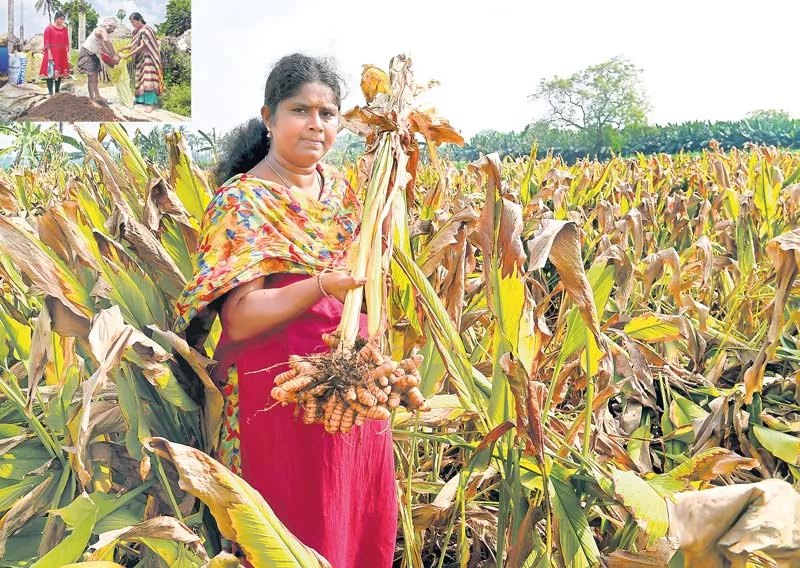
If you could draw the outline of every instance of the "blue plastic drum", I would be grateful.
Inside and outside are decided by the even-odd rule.
[[[0,47],[0,74],[5,75],[8,73],[9,59],[8,48],[4,45]]]

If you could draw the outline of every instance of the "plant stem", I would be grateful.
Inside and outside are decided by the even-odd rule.
[[[366,278],[369,260],[373,255],[375,233],[381,222],[379,217],[384,205],[392,167],[391,151],[392,139],[389,134],[383,134],[375,159],[369,181],[365,200],[362,223],[351,275],[355,278]],[[358,336],[361,307],[364,292],[363,288],[359,287],[348,292],[344,304],[341,323],[338,329],[340,337],[340,351],[345,352],[351,351]],[[376,303],[375,298],[368,297],[368,314],[377,307],[380,314],[380,295]]]

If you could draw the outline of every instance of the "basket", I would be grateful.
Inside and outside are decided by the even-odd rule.
[[[111,67],[115,67],[119,63],[120,59],[118,56],[111,56],[105,53],[102,53],[101,56],[103,62],[107,65]]]

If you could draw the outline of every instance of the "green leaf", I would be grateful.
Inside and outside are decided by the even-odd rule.
[[[32,566],[31,568],[59,568],[79,559],[88,545],[94,527],[97,514],[97,506],[85,492],[66,507],[51,512],[61,516],[65,523],[74,530],[63,540]]]
[[[567,359],[585,345],[587,335],[591,335],[577,307],[573,307],[567,316],[567,332],[559,354],[558,365],[559,369]],[[593,291],[594,301],[598,311],[598,315],[602,315],[612,292],[614,283],[614,265],[601,266],[595,265],[588,270],[586,275]]]
[[[135,188],[139,193],[139,197],[143,196],[149,179],[148,169],[145,161],[139,150],[126,133],[123,126],[116,123],[103,123],[100,127],[97,138],[102,139],[105,133],[109,133],[121,150],[123,167],[127,173],[130,180],[135,184]],[[129,199],[136,196],[125,196]],[[82,132],[78,130],[79,134]]]
[[[554,462],[549,479],[550,483],[550,491],[553,507],[553,514],[557,524],[560,549],[565,565],[571,568],[592,568],[599,563],[599,552],[587,519],[586,514],[572,486],[568,480],[568,473],[563,467]]]
[[[656,315],[652,313],[648,313],[633,318],[625,325],[624,330],[627,335],[631,338],[649,342],[659,342],[670,341],[681,338],[681,334],[678,327],[662,320]]]
[[[430,332],[430,336],[434,341],[464,406],[469,410],[476,410],[476,403],[485,411],[491,386],[487,384],[488,389],[479,388],[480,384],[474,380],[474,373],[462,340],[440,299],[416,263],[401,249],[395,246],[392,262],[397,264],[409,279],[417,292]]]
[[[17,425],[11,424],[0,424],[0,439],[4,438],[8,438],[18,436],[25,433],[25,428]]]
[[[29,568],[32,563],[37,559],[39,546],[46,521],[45,517],[37,517],[28,522],[20,531],[8,539],[5,553],[0,561],[0,568]]]
[[[12,485],[4,486],[0,485],[0,512],[8,511],[19,499],[31,491],[35,487],[47,479],[45,476],[31,476],[23,479]]]
[[[30,350],[33,330],[32,326],[27,326],[20,323],[11,317],[4,309],[0,309],[0,326],[4,330],[6,339],[9,341],[10,347],[14,350],[16,358],[21,361],[28,361],[30,354]]]
[[[424,397],[429,398],[435,394],[437,387],[445,377],[447,371],[441,356],[436,348],[434,342],[428,340],[419,352],[423,356],[423,360],[420,365],[419,370],[422,379],[420,389]]]
[[[800,466],[800,438],[755,424],[752,425],[753,432],[756,438],[762,446],[776,457],[793,466]]]
[[[78,387],[81,378],[77,364],[72,364],[67,367],[62,376],[63,384],[56,392],[55,396],[52,397],[48,406],[48,411],[45,415],[45,422],[53,431],[62,433],[66,432],[67,423],[71,418],[69,411],[73,398],[74,394]]]
[[[24,442],[10,450],[5,454],[0,455],[0,478],[14,479],[21,480],[32,471],[40,467],[50,460],[51,456],[38,440],[33,440]]]
[[[773,222],[778,215],[778,199],[780,194],[781,186],[780,182],[772,184],[771,177],[769,172],[771,167],[764,159],[761,164],[755,186],[754,203],[756,207],[764,217],[760,233],[769,237],[774,237]]]
[[[104,274],[111,287],[110,294],[112,302],[119,305],[125,321],[140,329],[148,325],[155,324],[162,328],[166,328],[166,316],[163,297],[158,291],[149,276],[137,274],[135,278],[124,270],[116,272],[109,268]]]
[[[186,546],[180,543],[165,539],[149,538],[140,538],[139,540],[151,550],[169,566],[172,568],[196,568],[204,564],[203,560],[195,554],[188,550]]]
[[[166,216],[162,221],[162,225],[165,229],[161,236],[161,241],[164,248],[179,268],[184,277],[188,280],[191,280],[194,270],[191,258],[191,252],[186,243],[184,236],[176,222]]]
[[[142,446],[143,440],[151,435],[150,428],[142,404],[142,398],[137,392],[135,379],[128,368],[124,367],[123,372],[118,375],[116,381],[120,406],[121,411],[127,427],[125,434],[126,446],[131,457],[138,460],[143,459]]]
[[[169,156],[171,175],[174,185],[175,193],[191,216],[197,221],[201,220],[204,212],[210,201],[212,193],[201,171],[193,162],[188,152],[184,152],[182,136],[178,131],[167,136],[167,145]]]
[[[527,205],[530,200],[532,193],[530,186],[538,149],[538,141],[534,139],[531,149],[525,172],[520,187],[520,201],[523,206]]]
[[[650,413],[646,412],[642,417],[640,426],[634,430],[628,443],[626,449],[632,460],[637,463],[642,463],[640,460],[644,452],[649,452],[650,444],[649,440],[652,438],[651,427],[651,420]]]
[[[132,510],[139,504],[135,504],[128,507],[118,509],[97,520],[94,530],[95,534],[101,534],[105,532],[116,530],[120,530],[130,526],[138,524],[142,521],[142,513],[137,514]]]
[[[691,426],[692,422],[697,419],[705,419],[709,413],[690,400],[676,393],[673,393],[673,399],[670,405],[669,414],[669,418],[672,424],[676,429],[682,426]],[[677,438],[688,443],[694,438],[694,433],[690,431],[687,435],[683,435]]]
[[[648,537],[648,545],[653,543],[657,539],[666,535],[669,526],[669,522],[666,501],[654,488],[632,471],[621,471],[615,469],[612,475],[613,479],[615,497],[621,501]]]
[[[646,483],[662,497],[666,499],[674,500],[674,494],[686,490],[686,483],[672,477],[668,474],[660,474],[646,479]]]

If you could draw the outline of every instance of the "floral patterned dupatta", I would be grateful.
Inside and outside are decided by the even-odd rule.
[[[326,269],[347,270],[349,249],[358,232],[361,207],[353,191],[342,175],[334,169],[320,164],[317,168],[325,179],[319,201],[301,190],[287,188],[282,185],[245,174],[234,176],[218,189],[203,216],[197,249],[194,254],[195,274],[182,293],[176,305],[174,328],[177,333],[185,330],[194,318],[214,319],[208,305],[237,286],[262,276],[278,273],[313,274]]]

